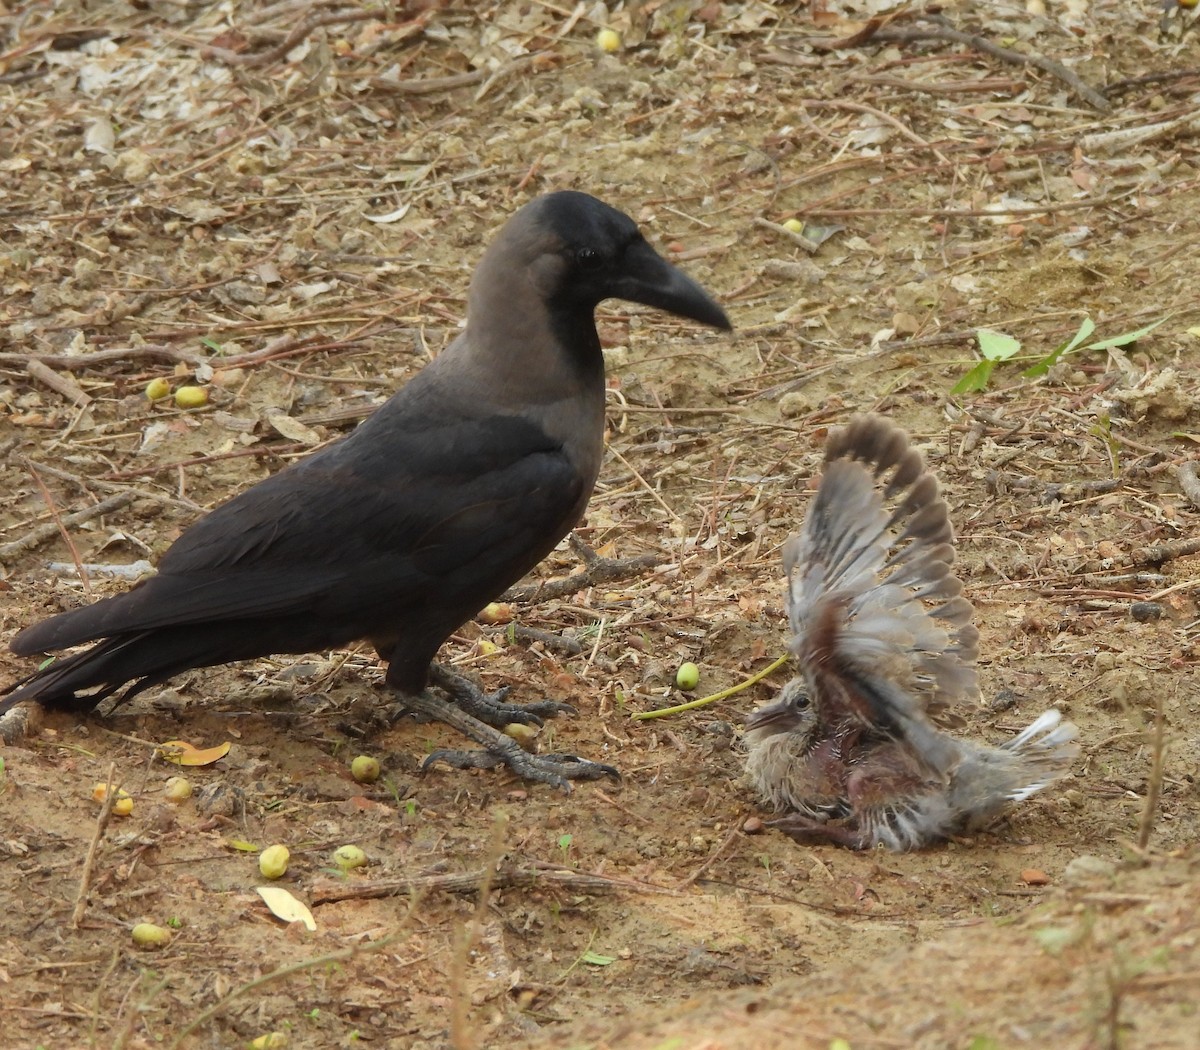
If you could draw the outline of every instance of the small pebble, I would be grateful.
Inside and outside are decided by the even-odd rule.
[[[1113,862],[1093,855],[1085,854],[1071,859],[1064,869],[1063,878],[1066,883],[1075,886],[1108,881],[1115,877],[1117,869]]]
[[[761,833],[764,829],[764,823],[760,817],[752,816],[746,819],[742,826],[742,831],[747,834],[756,834]]]
[[[1136,622],[1151,622],[1159,619],[1163,616],[1164,608],[1160,603],[1148,601],[1140,601],[1130,604],[1130,614]]]
[[[1021,880],[1026,884],[1032,886],[1040,886],[1049,884],[1051,880],[1045,872],[1039,869],[1024,869],[1021,873]]]
[[[1013,690],[1007,689],[1002,689],[994,694],[987,706],[989,711],[994,712],[1000,712],[1005,711],[1016,706],[1018,700],[1018,696]]]

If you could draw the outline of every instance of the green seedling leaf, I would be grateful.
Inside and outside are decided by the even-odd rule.
[[[995,362],[1007,360],[1019,352],[1021,348],[1021,344],[1019,340],[1004,333],[986,329],[977,329],[976,335],[981,355],[987,360]]]
[[[951,390],[951,396],[981,391],[985,389],[996,363],[1007,360],[1020,351],[1021,347],[1020,341],[1004,333],[982,328],[976,330],[976,337],[983,360],[978,363],[963,376]]]
[[[985,360],[978,363],[963,376],[954,386],[951,390],[951,395],[961,395],[981,391],[985,389],[995,365],[994,361]]]
[[[584,953],[581,960],[586,964],[597,966],[606,966],[611,964],[616,961],[615,957],[605,955],[589,950]]]
[[[1021,374],[1027,378],[1035,378],[1046,374],[1052,366],[1064,356],[1078,349],[1083,351],[1104,350],[1123,347],[1135,342],[1162,324],[1167,317],[1136,330],[1098,341],[1081,345],[1096,329],[1090,318],[1085,318],[1075,336]]]
[[[1101,340],[1087,345],[1084,350],[1104,350],[1123,347],[1137,341],[1164,323],[1167,318],[1165,317],[1157,321],[1134,331],[1115,336],[1109,339]]]
[[[1094,332],[1095,328],[1094,322],[1086,316],[1074,336],[1022,373],[1024,378],[1035,378],[1046,374],[1055,363],[1064,355],[1071,352]]]

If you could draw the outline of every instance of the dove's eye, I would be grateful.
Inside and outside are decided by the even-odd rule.
[[[785,686],[786,700],[791,713],[798,715],[807,711],[811,705],[811,700],[808,694],[801,688],[797,688],[795,683],[789,683],[789,686]]]

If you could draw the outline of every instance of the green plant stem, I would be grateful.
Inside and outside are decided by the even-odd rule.
[[[702,707],[736,694],[742,691],[761,680],[789,661],[791,655],[784,655],[747,679],[722,691],[675,706],[631,714],[633,720],[646,720],[666,717]]]

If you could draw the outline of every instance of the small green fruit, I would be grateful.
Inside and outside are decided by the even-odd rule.
[[[367,861],[364,851],[356,845],[350,844],[338,847],[334,852],[333,857],[334,864],[343,871],[348,871],[365,865]]]
[[[175,393],[175,404],[180,408],[188,409],[201,407],[208,403],[208,397],[207,390],[200,386],[180,386]]]
[[[149,382],[145,389],[145,395],[148,400],[153,401],[158,401],[168,396],[171,392],[170,381],[162,376]]]
[[[679,667],[676,677],[676,686],[682,690],[687,691],[695,689],[699,682],[700,673],[697,664],[690,662],[685,662]]]
[[[140,948],[155,949],[163,947],[169,943],[172,938],[172,933],[169,929],[150,923],[139,923],[132,928],[131,933],[132,941]]]
[[[373,783],[378,780],[381,770],[379,761],[375,757],[360,755],[354,758],[351,763],[351,775],[358,783]]]

